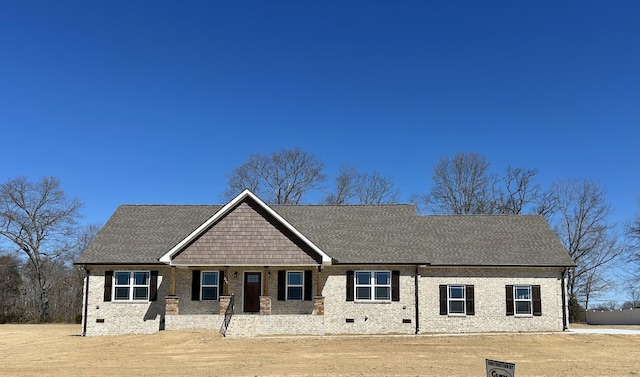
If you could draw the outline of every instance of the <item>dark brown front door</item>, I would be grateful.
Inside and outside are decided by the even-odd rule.
[[[246,272],[244,276],[244,312],[259,312],[260,310],[261,280],[261,272]]]

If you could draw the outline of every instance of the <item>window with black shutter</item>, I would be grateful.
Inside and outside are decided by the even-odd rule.
[[[474,292],[474,285],[454,285],[439,285],[439,297],[440,315],[450,315],[454,316],[469,315],[475,315]]]

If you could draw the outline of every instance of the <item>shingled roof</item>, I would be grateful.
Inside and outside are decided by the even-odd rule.
[[[537,215],[417,216],[413,205],[348,205],[340,206],[318,205],[271,205],[272,209],[316,246],[332,258],[334,264],[411,264],[489,266],[574,266],[573,262],[545,220]],[[187,237],[223,207],[222,205],[123,205],[118,208],[80,258],[77,264],[158,264],[158,259]]]

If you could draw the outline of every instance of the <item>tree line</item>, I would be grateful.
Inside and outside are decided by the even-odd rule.
[[[545,217],[577,265],[569,275],[568,288],[572,320],[577,320],[596,295],[611,288],[610,271],[625,262],[630,306],[636,305],[634,299],[640,292],[634,289],[640,282],[640,212],[625,224],[623,233],[611,220],[611,210],[603,187],[591,180],[561,179],[544,188],[536,181],[538,170],[529,168],[508,166],[503,173],[493,172],[487,159],[482,154],[461,152],[451,156],[443,156],[433,167],[431,175],[432,185],[428,193],[411,195],[411,200],[421,214],[446,214],[467,215],[490,214],[538,214]],[[23,176],[0,183],[0,322],[70,322],[80,320],[84,271],[72,264],[99,231],[99,225],[80,225],[82,202],[66,195],[57,178],[47,176],[33,183]],[[396,203],[401,193],[390,176],[360,170],[354,165],[342,165],[336,177],[328,185],[323,162],[313,155],[296,148],[276,151],[269,154],[251,154],[245,162],[228,173],[224,196],[229,200],[245,189],[249,189],[270,204],[301,204],[313,191],[323,193],[318,203],[330,205],[362,204],[369,205]]]

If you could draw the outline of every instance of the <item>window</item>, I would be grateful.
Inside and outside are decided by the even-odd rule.
[[[448,287],[448,314],[465,314],[465,297],[464,286],[458,285],[453,285]]]
[[[297,271],[279,270],[277,272],[277,301],[311,301],[313,296],[312,295],[312,270]]]
[[[113,299],[116,301],[145,301],[149,300],[150,272],[148,271],[115,271],[114,276],[114,295]]]
[[[303,278],[303,271],[287,271],[286,294],[286,300],[303,300],[304,285]]]
[[[201,300],[206,301],[214,300],[218,300],[219,286],[219,276],[217,271],[202,271],[201,282]]]
[[[519,316],[542,316],[542,311],[540,285],[506,285],[506,315],[510,316],[514,315]]]
[[[474,285],[440,285],[440,315],[475,315],[474,304]]]
[[[355,271],[355,297],[356,301],[391,301],[391,271]]]
[[[532,315],[532,301],[531,286],[514,286],[514,301],[515,315]]]

